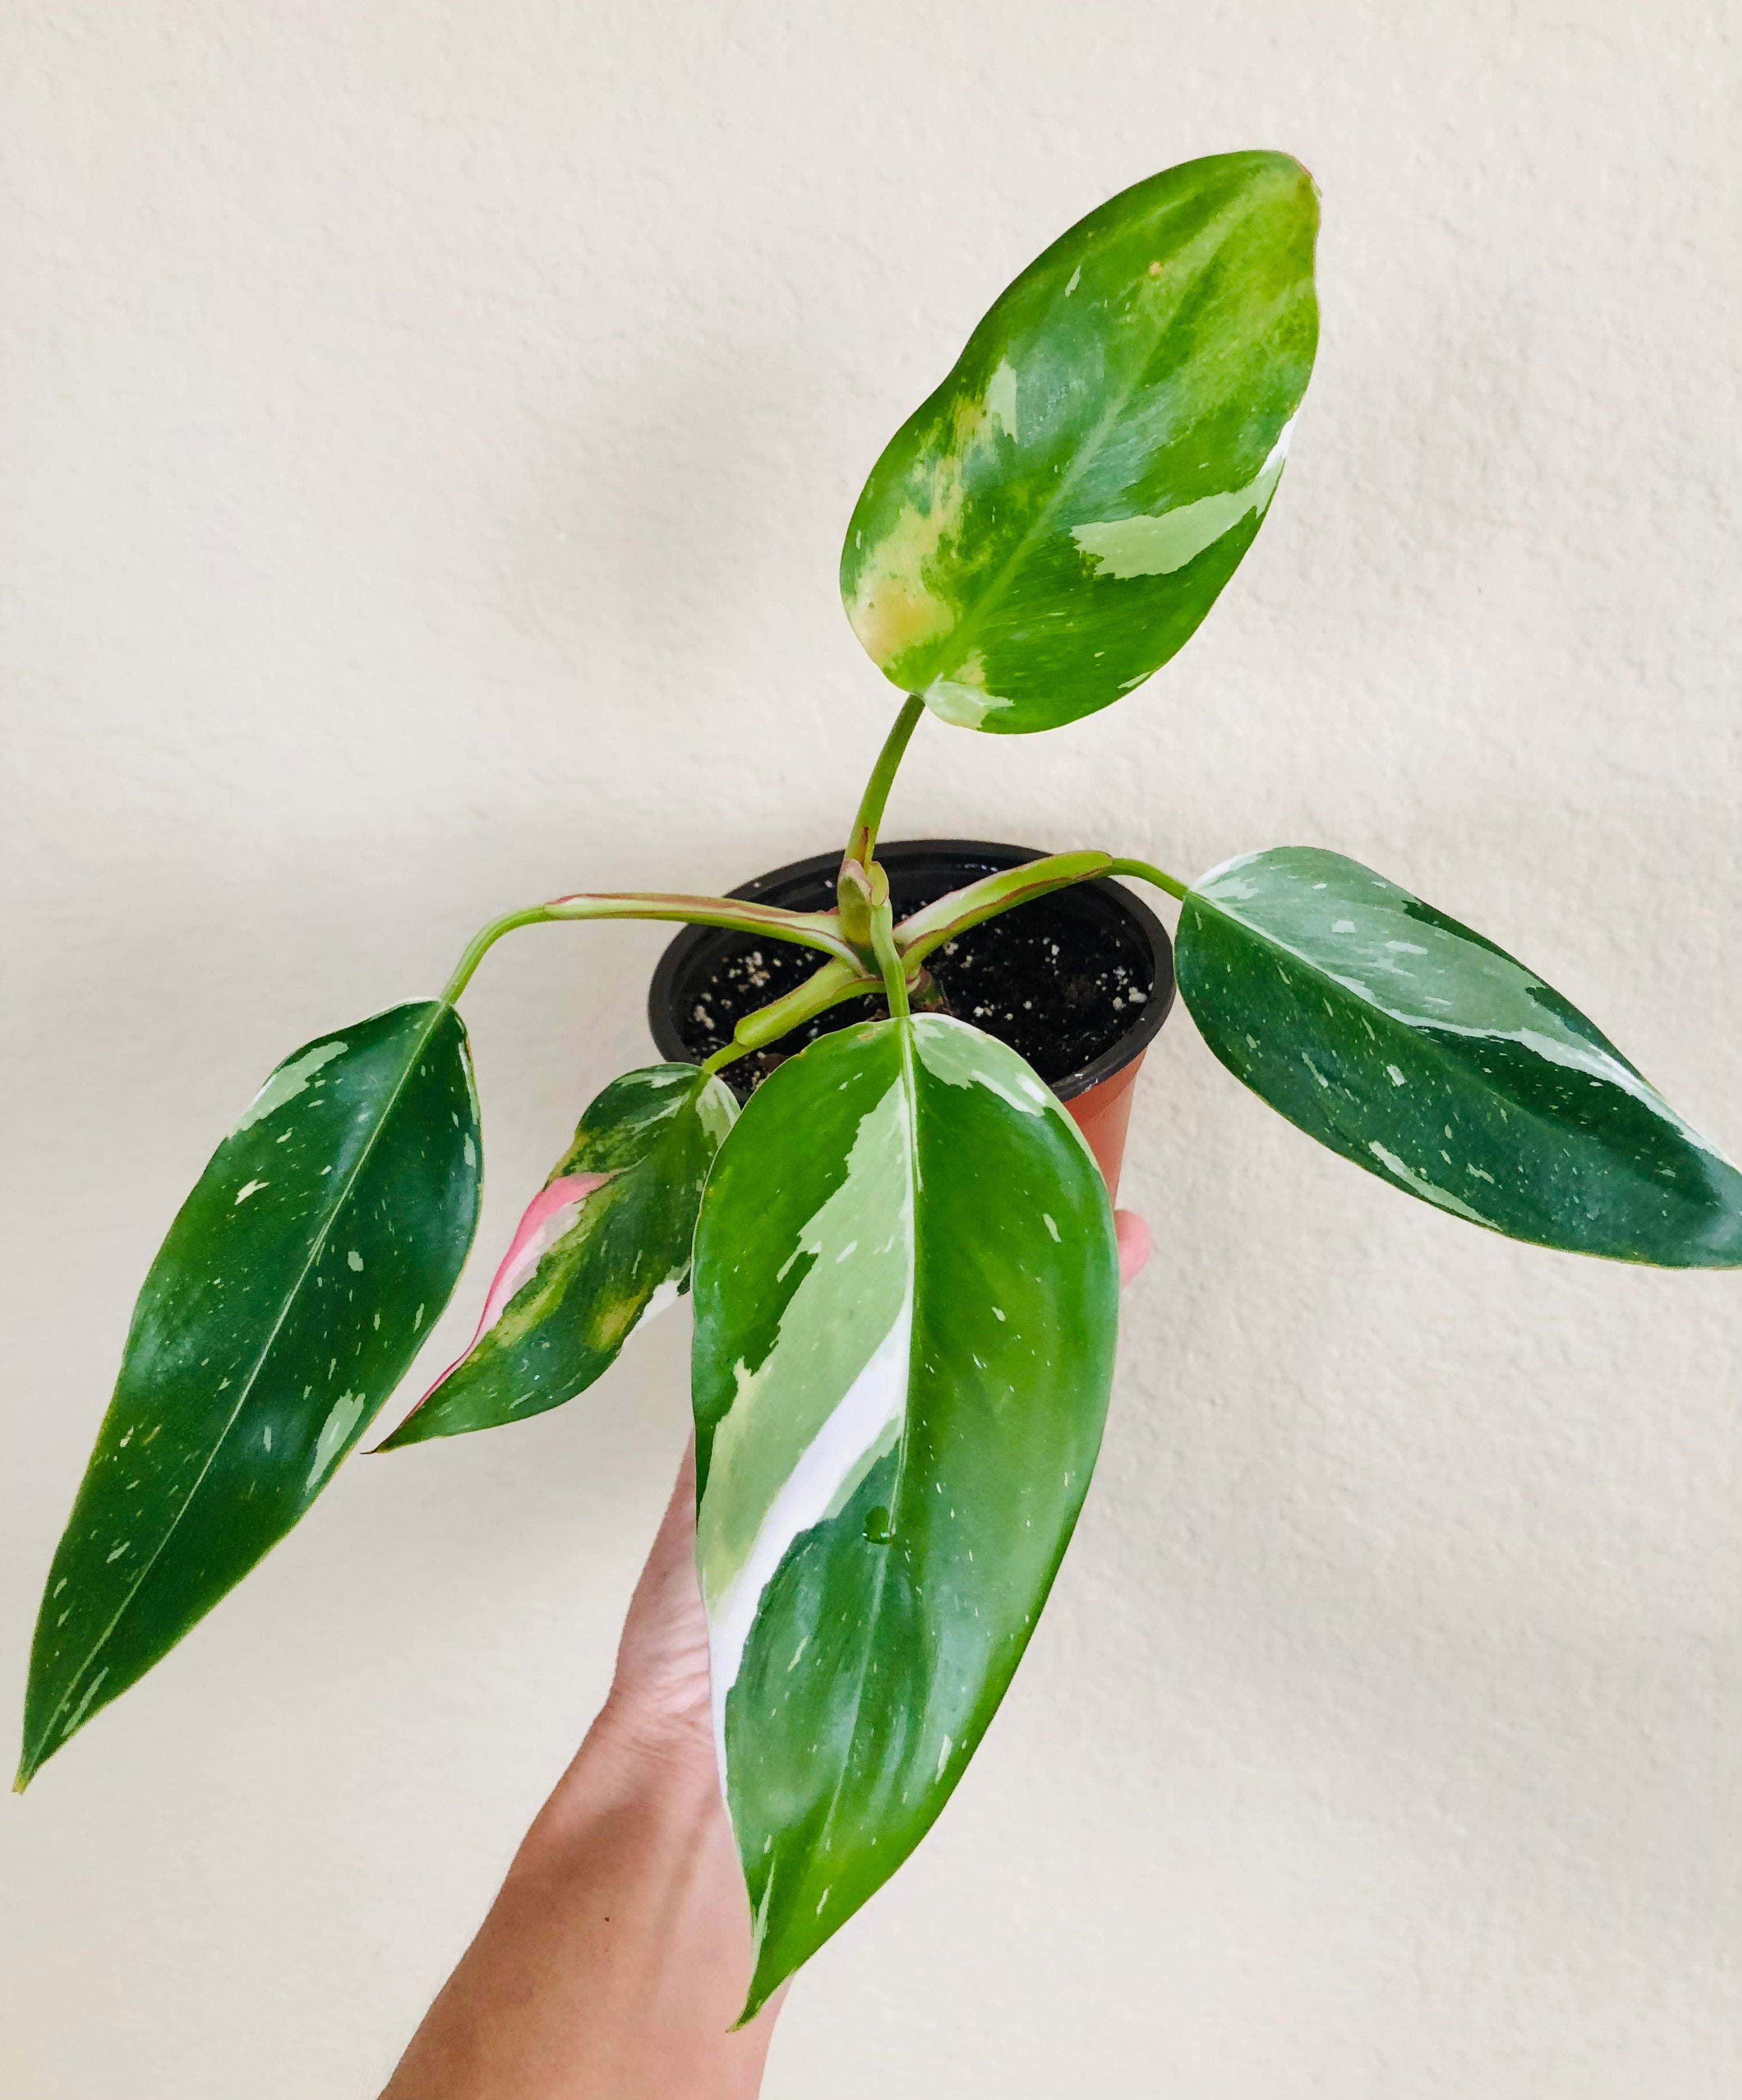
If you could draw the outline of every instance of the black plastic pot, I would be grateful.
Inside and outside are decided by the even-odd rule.
[[[1045,926],[1050,939],[1068,948],[1072,937],[1103,952],[1109,941],[1143,995],[1116,1039],[1090,1059],[1069,1070],[1049,1071],[1030,1047],[1031,1058],[1078,1123],[1115,1189],[1138,1065],[1170,1008],[1175,990],[1171,944],[1164,925],[1138,898],[1114,881],[1104,879],[1073,885],[1016,907],[1006,918]],[[731,960],[770,947],[760,937],[714,929],[688,928],[668,946],[652,976],[648,1008],[650,1030],[662,1055],[674,1061],[698,1061],[701,1052],[684,1021],[695,1012],[697,998]],[[879,843],[878,858],[887,873],[896,919],[982,876],[1041,857],[1037,849],[981,840],[929,840]],[[805,911],[833,908],[838,852],[790,863],[738,887],[732,895]],[[792,1054],[817,1035],[886,1011],[881,999],[867,998],[832,1009],[772,1048],[774,1056]],[[722,1074],[743,1099],[768,1066],[744,1061]]]

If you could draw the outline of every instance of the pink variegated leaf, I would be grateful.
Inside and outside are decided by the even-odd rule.
[[[627,1074],[610,1084],[586,1110],[572,1145],[525,1213],[491,1284],[473,1342],[380,1449],[387,1449],[524,1418],[559,1405],[586,1389],[612,1364],[635,1326],[673,1299],[687,1284],[696,1215],[713,1158],[736,1111],[724,1083],[688,1065],[665,1064]]]

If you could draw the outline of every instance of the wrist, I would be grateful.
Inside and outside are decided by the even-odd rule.
[[[711,1711],[706,1705],[674,1705],[639,1690],[614,1684],[583,1740],[582,1751],[647,1777],[650,1783],[668,1787],[681,1780],[717,1793],[718,1778]]]

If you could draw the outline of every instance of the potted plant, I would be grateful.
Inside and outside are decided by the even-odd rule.
[[[718,1754],[756,1930],[749,2015],[900,1864],[938,1814],[979,1740],[1045,1603],[1093,1471],[1112,1378],[1118,1286],[1110,1199],[1135,1062],[1178,988],[1219,1061],[1302,1130],[1402,1191],[1514,1238],[1613,1259],[1691,1268],[1742,1264],[1742,1177],[1586,1019],[1521,964],[1382,876],[1316,847],[1250,852],[1190,882],[1108,849],[1041,854],[962,840],[879,847],[890,783],[923,715],[983,735],[1042,732],[1119,700],[1184,645],[1232,573],[1273,500],[1316,347],[1315,188],[1292,159],[1251,152],[1175,167],[1118,196],[1062,236],[998,298],[947,377],[878,460],[848,525],[840,573],[849,620],[904,699],[840,855],[780,871],[732,897],[577,894],[506,915],[477,935],[441,994],[321,1035],[280,1064],[223,1142],[172,1226],[139,1295],[115,1393],[46,1583],[33,1652],[19,1784],[163,1656],[308,1509],[408,1372],[455,1286],[471,1242],[483,1173],[476,1102],[459,999],[493,942],[530,924],[629,916],[689,922],[656,979],[652,1018],[665,1061],[615,1079],[593,1101],[489,1286],[476,1336],[380,1448],[517,1421],[583,1392],[662,1301],[692,1295],[699,1573],[710,1624]],[[1165,934],[1116,877],[1155,885],[1180,907],[1172,963]]]

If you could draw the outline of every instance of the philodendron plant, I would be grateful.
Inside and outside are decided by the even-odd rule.
[[[443,993],[322,1034],[279,1065],[223,1140],[172,1226],[139,1297],[114,1396],[48,1578],[32,1657],[20,1783],[161,1657],[302,1516],[396,1389],[449,1299],[471,1243],[483,1173],[476,1100],[459,999],[491,944],[513,928],[593,918],[686,920],[816,951],[815,974],[744,1020],[719,1054],[620,1076],[594,1099],[493,1277],[475,1340],[382,1444],[384,1450],[526,1418],[586,1389],[652,1311],[688,1287],[693,1297],[698,1570],[710,1624],[720,1772],[755,1921],[751,2013],[902,1863],[938,1814],[979,1744],[1045,1602],[1094,1467],[1113,1367],[1119,1278],[1108,1188],[1061,1103],[1015,1051],[944,1008],[926,959],[961,933],[1045,892],[1108,876],[1149,882],[1178,900],[1177,976],[1187,1008],[1219,1061],[1302,1130],[1395,1188],[1477,1224],[1539,1245],[1675,1268],[1742,1264],[1742,1176],[1569,1002],[1489,942],[1372,870],[1317,847],[1247,852],[1191,883],[1112,850],[1073,850],[975,880],[895,923],[876,842],[891,778],[922,713],[982,734],[1044,732],[1119,700],[1182,648],[1232,574],[1274,499],[1316,347],[1315,187],[1291,158],[1246,152],[1175,167],[1119,195],[1058,239],[993,304],[950,372],[877,461],[847,527],[840,578],[848,620],[874,662],[906,695],[857,811],[830,911],[670,893],[573,894],[499,918],[473,940]],[[835,1030],[780,1065],[741,1112],[719,1070],[868,991],[886,998],[888,1018]]]

